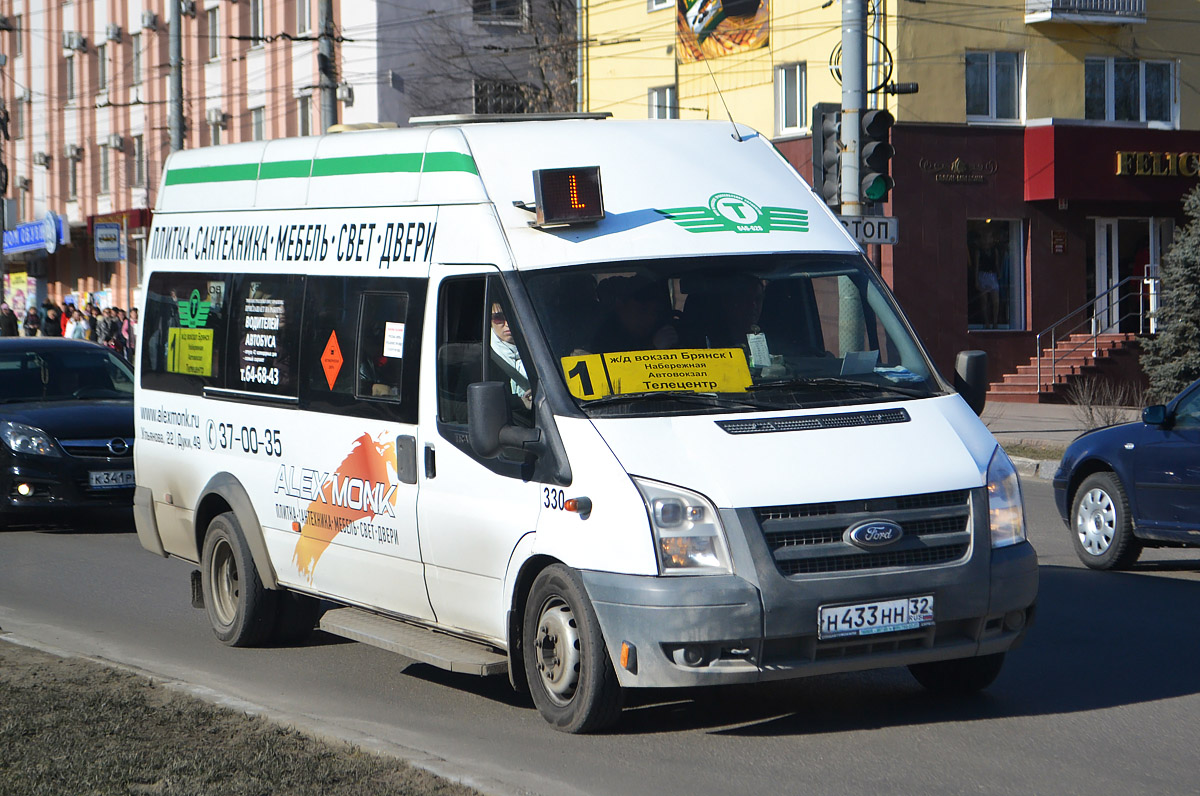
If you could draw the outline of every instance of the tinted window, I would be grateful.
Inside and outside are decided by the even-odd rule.
[[[297,373],[304,289],[304,277],[292,275],[241,275],[234,278],[229,305],[232,333],[226,386],[230,388],[279,396],[296,397],[298,387]]]
[[[224,386],[222,353],[225,343],[226,296],[227,280],[225,276],[211,273],[187,274],[162,272],[152,275],[146,291],[142,335],[139,344],[142,361],[142,387],[149,389],[198,394],[207,386]]]
[[[85,347],[71,350],[16,351],[0,354],[0,402],[72,400],[77,399],[111,399],[132,398],[133,378],[128,366],[114,355],[101,348]]]

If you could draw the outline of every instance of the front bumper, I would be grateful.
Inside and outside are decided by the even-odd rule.
[[[1037,553],[1028,542],[1000,549],[990,549],[986,527],[975,535],[974,552],[964,564],[907,570],[851,573],[829,577],[782,577],[753,533],[745,535],[754,565],[738,570],[752,575],[653,577],[586,571],[582,575],[621,684],[627,687],[681,687],[768,681],[976,656],[1009,651],[1021,643],[1034,615],[1038,584]],[[916,630],[829,640],[818,639],[819,606],[871,601],[933,593],[937,624]],[[620,663],[622,643],[635,649],[624,668]]]
[[[133,471],[132,457],[127,455],[108,457],[77,456],[42,457],[9,455],[0,469],[0,527],[81,527],[99,525],[129,525],[132,521],[133,486],[99,488],[90,486],[89,473],[96,472]],[[23,483],[33,488],[33,495],[21,496],[17,488]]]

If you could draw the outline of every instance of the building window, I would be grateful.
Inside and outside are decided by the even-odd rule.
[[[647,11],[650,12],[673,7],[675,4],[674,0],[647,0]]]
[[[1085,118],[1110,121],[1174,122],[1176,101],[1174,63],[1165,61],[1142,61],[1130,58],[1086,58],[1085,63]]]
[[[806,110],[806,63],[795,63],[778,67],[775,73],[776,101],[776,127],[779,134],[797,132],[807,125]]]
[[[307,136],[311,135],[311,97],[307,96],[302,96],[297,98],[298,136]]]
[[[14,57],[20,57],[23,53],[23,35],[22,31],[23,15],[14,15],[13,21],[12,34],[12,46]]]
[[[103,146],[99,148],[98,168],[99,166],[99,193],[106,194],[110,192],[110,177],[109,154],[109,148]]]
[[[969,329],[1024,329],[1024,248],[1022,238],[1022,222],[1018,220],[967,220],[968,264],[967,316]]]
[[[106,91],[108,78],[107,71],[107,48],[106,44],[96,45],[97,92],[102,92]]]
[[[263,46],[263,37],[265,28],[264,17],[264,9],[262,0],[250,0],[250,28],[251,46],[256,47]]]
[[[144,139],[143,135],[137,135],[133,137],[133,186],[138,187],[144,187],[146,183],[146,167],[145,158]]]
[[[296,27],[297,33],[305,33],[311,31],[311,8],[309,0],[297,0],[296,7]]]
[[[492,80],[474,80],[474,113],[481,114],[521,113],[526,111],[525,93],[521,84]]]
[[[76,201],[78,198],[78,160],[75,158],[67,158],[68,168],[68,197],[69,201]]]
[[[221,123],[209,123],[208,126],[210,145],[216,146],[221,144]]]
[[[677,90],[675,86],[665,86],[650,89],[648,93],[648,118],[655,119],[679,119],[679,112],[677,96]]]
[[[132,53],[130,71],[132,85],[140,85],[142,81],[141,54],[141,34],[137,33],[130,36],[130,44]]]
[[[265,140],[265,108],[260,107],[251,110],[252,136],[252,140],[257,141]]]
[[[992,52],[973,51],[966,53],[966,113],[968,120],[1017,120],[1021,118],[1021,94],[1022,82],[1021,53],[1000,51]]]
[[[13,108],[11,118],[11,132],[13,139],[22,139],[24,136],[26,101],[25,96],[17,95],[13,103]]]
[[[206,11],[207,35],[207,56],[210,61],[218,59],[220,54],[220,41],[219,8],[215,7]]]
[[[492,22],[520,23],[525,17],[524,0],[472,0],[473,16],[477,19],[483,19]]]
[[[65,76],[66,80],[65,93],[66,100],[69,102],[74,100],[76,95],[75,70],[75,60],[73,56],[68,56],[65,60]]]

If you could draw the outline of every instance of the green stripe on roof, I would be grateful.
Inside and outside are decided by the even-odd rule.
[[[457,152],[430,152],[426,153],[397,153],[305,160],[280,161],[255,163],[170,169],[166,176],[166,186],[236,181],[338,176],[380,173],[462,172],[479,175],[477,165],[470,155]]]
[[[258,179],[297,178],[308,178],[312,169],[312,160],[294,160],[292,161],[262,162]]]
[[[168,171],[165,181],[166,185],[253,180],[257,179],[259,170],[259,163],[249,163],[218,166],[172,169]]]
[[[395,172],[419,172],[421,168],[422,153],[402,153],[319,159],[314,161],[312,177]]]
[[[456,152],[431,152],[426,154],[423,168],[423,172],[437,172],[460,171],[478,175],[478,170],[474,159],[469,155]]]

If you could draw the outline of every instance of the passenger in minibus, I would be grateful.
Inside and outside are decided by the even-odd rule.
[[[598,288],[602,305],[608,305],[608,310],[600,325],[600,329],[591,349],[594,353],[670,349],[679,347],[679,334],[674,325],[665,284],[640,276],[621,277],[617,276],[600,281]]]

